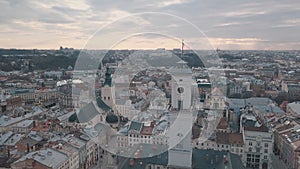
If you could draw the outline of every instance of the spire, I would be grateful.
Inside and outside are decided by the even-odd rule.
[[[183,57],[183,52],[184,44],[184,40],[182,38],[182,46],[181,53],[181,57]]]
[[[109,68],[109,67],[106,68],[105,79],[104,86],[107,85],[111,87],[112,86],[112,82],[111,71]]]

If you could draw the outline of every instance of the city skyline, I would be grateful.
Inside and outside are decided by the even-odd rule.
[[[225,4],[220,1],[213,1],[173,0],[161,2],[149,1],[138,1],[130,2],[116,1],[114,4],[107,1],[83,1],[85,0],[73,2],[71,1],[43,2],[35,1],[1,1],[1,28],[0,35],[2,36],[0,43],[0,48],[51,49],[56,49],[60,46],[65,46],[80,49],[84,48],[90,37],[100,28],[121,18],[143,12],[148,12],[165,13],[183,18],[197,27],[207,36],[209,42],[216,48],[227,50],[297,50],[300,43],[299,39],[298,31],[300,27],[300,22],[299,18],[300,14],[299,2],[295,1],[290,1],[284,4],[280,2],[270,1],[266,1],[262,2],[258,1],[230,1]],[[180,47],[180,43],[172,39],[160,36],[135,36],[114,47],[114,49],[149,49],[164,48],[171,49]],[[112,32],[115,34],[107,34],[107,38],[102,41],[108,41],[117,33],[121,33],[132,27],[138,26],[142,30],[148,25],[148,20],[142,17],[135,19],[131,26],[127,24],[119,26],[119,32]],[[200,37],[193,34],[188,36],[185,40],[197,44]],[[175,23],[165,27],[179,27]],[[178,29],[178,31],[189,31],[185,28],[182,30]]]

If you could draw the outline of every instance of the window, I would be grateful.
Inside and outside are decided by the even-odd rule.
[[[268,143],[265,143],[265,147],[268,147]]]
[[[249,151],[250,152],[252,152],[252,148],[250,146]]]
[[[106,100],[106,97],[104,95],[104,100]]]
[[[108,97],[108,100],[110,100],[110,97]]]
[[[264,158],[266,160],[269,158],[265,155]]]
[[[264,153],[268,153],[268,149],[264,149]]]
[[[252,146],[252,142],[249,142],[249,146]]]

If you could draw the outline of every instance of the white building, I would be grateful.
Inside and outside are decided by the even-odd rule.
[[[244,155],[242,159],[244,166],[248,167],[252,167],[260,169],[270,169],[272,161],[271,160],[271,156],[273,147],[273,143],[274,141],[272,132],[258,119],[251,113],[246,113],[248,114],[243,114],[241,117],[241,129],[240,129],[243,135],[244,141]]]
[[[220,110],[221,110],[225,109],[226,105],[225,102],[226,104],[226,98],[219,88],[214,88],[211,93],[212,94],[208,94],[206,99],[205,106],[206,107],[211,109]]]
[[[42,150],[29,153],[24,156],[18,160],[14,162],[11,166],[13,169],[32,168],[43,168],[62,169],[69,169],[70,167],[68,162],[68,157],[66,154],[59,152],[54,149],[50,148],[45,149],[47,150]],[[36,163],[32,162],[35,161]]]
[[[67,162],[69,165],[69,169],[78,169],[79,167],[79,153],[78,149],[77,149],[73,147],[69,144],[63,143],[58,143],[57,145],[53,145],[52,148],[59,152],[60,152],[67,155],[68,156],[68,160]]]
[[[287,104],[286,108],[286,112],[289,113],[296,115],[299,115],[300,113],[300,101],[297,101]]]
[[[122,99],[116,99],[115,104],[115,108],[117,113],[120,115],[128,118],[131,119],[138,114],[139,110],[135,109],[132,104],[130,99],[124,99],[120,98]]]
[[[170,68],[169,72],[170,71],[172,78],[171,83],[172,81],[171,105],[172,103],[173,108],[178,109],[190,109],[192,96],[191,91],[192,93],[192,71],[187,67],[186,62],[182,61],[179,61],[177,66],[175,67]]]
[[[31,128],[32,129],[34,122],[33,120],[26,120],[19,122],[12,126],[14,132],[19,133],[26,133],[30,132]]]

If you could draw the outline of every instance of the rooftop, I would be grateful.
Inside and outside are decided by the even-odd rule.
[[[80,110],[78,114],[77,115],[79,122],[84,123],[88,122],[94,118],[96,116],[100,114],[97,109],[94,103],[95,102],[91,102],[89,103],[82,108]]]
[[[53,168],[57,168],[65,162],[66,162],[68,158],[67,155],[66,155],[55,150],[50,148],[45,149],[47,150],[43,150],[32,152],[24,156],[20,159],[15,162],[16,163],[27,160],[28,159],[32,159],[48,167]]]
[[[72,135],[67,135],[66,137],[62,138],[62,140],[76,148],[80,149],[81,148],[85,146],[85,142],[82,140]]]
[[[154,123],[152,122],[150,126],[145,126],[144,124],[141,130],[141,134],[146,135],[152,135],[152,132],[154,127]]]
[[[192,168],[195,169],[222,169],[226,168],[231,169],[244,169],[243,165],[242,164],[241,159],[238,155],[232,154],[229,153],[225,151],[203,150],[197,149],[193,149],[192,162]],[[140,158],[133,160],[128,159],[130,158],[125,158],[121,160],[125,162],[122,166],[119,166],[119,168],[130,168],[135,169],[146,168],[147,163],[148,164],[154,164],[158,165],[167,166],[168,164],[168,153],[167,151],[163,153],[158,155],[147,158]],[[129,161],[133,161],[133,165],[131,166]]]
[[[112,109],[100,98],[98,98],[96,99],[98,107],[102,109],[104,111],[109,111]]]
[[[9,131],[8,132],[2,133],[0,135],[0,145],[3,145],[5,143],[7,139],[13,135],[13,132]]]
[[[262,123],[258,118],[259,117],[255,117],[252,113],[247,113],[249,114],[243,114],[242,116],[242,120],[241,122],[245,130],[250,131],[265,132],[269,132],[268,127],[267,127],[263,124]]]
[[[220,120],[219,125],[218,123],[217,129],[227,129],[229,127],[228,123],[226,119],[226,117],[222,117]]]
[[[132,121],[129,127],[129,131],[128,129],[129,132],[135,131],[140,132],[143,126],[143,123],[135,121]]]
[[[293,102],[286,105],[291,109],[293,110],[291,111],[298,113],[296,114],[300,114],[300,101],[297,101]]]
[[[241,145],[245,142],[243,142],[243,137],[242,133],[229,133],[217,132],[216,135],[216,143],[221,144],[228,144],[232,145],[233,144],[237,144]]]
[[[4,144],[4,145],[11,146],[15,146],[17,142],[18,142],[25,136],[22,134],[15,134],[13,135],[8,139],[7,140]]]
[[[42,113],[43,111],[42,109],[36,106],[37,107],[33,107],[31,113],[27,113],[26,115],[17,117],[16,118],[12,118],[8,116],[4,116],[0,117],[0,126],[7,126],[12,125],[19,122],[24,120],[27,119],[31,118]]]
[[[59,143],[57,144],[52,146],[52,148],[59,152],[61,152],[69,156],[73,154],[74,153],[78,152],[78,150],[74,147],[69,144],[63,143]]]
[[[39,143],[39,141],[35,140],[30,137],[26,137],[24,138],[19,142],[23,145],[25,145],[28,146],[26,145],[30,146],[30,147],[35,145]]]
[[[22,127],[26,128],[33,124],[33,120],[26,120],[22,121],[14,125],[14,127]]]

